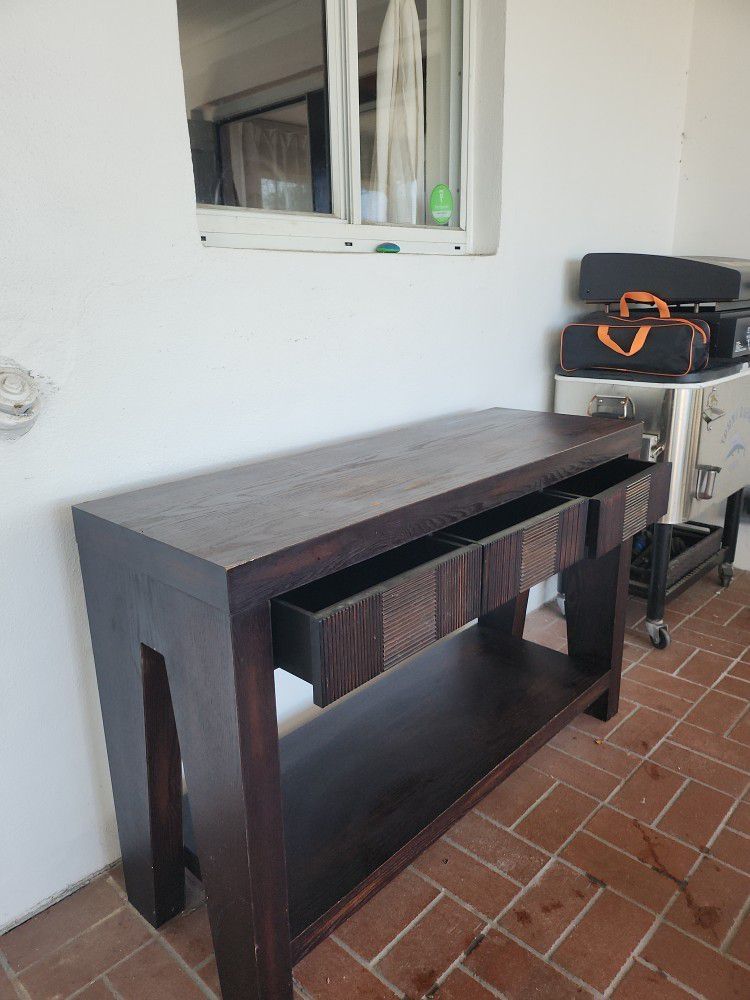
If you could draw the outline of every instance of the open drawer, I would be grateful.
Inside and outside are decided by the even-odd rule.
[[[554,495],[572,497],[586,497],[589,501],[589,516],[587,534],[587,549],[589,557],[596,558],[611,550],[661,518],[667,511],[671,473],[671,463],[652,463],[625,458],[619,458],[553,485],[548,492]]]
[[[475,546],[464,546],[445,539],[428,536],[321,579],[271,601],[274,664],[313,684],[314,703],[322,708],[478,617],[481,581],[481,550]]]
[[[566,498],[544,493],[534,493],[492,509],[450,527],[438,536],[466,544],[478,543],[482,550],[482,613],[493,611],[521,593],[581,560],[585,554],[586,515],[587,501],[582,498]]]

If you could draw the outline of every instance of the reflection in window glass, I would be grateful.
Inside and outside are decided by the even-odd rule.
[[[462,0],[357,0],[358,18],[362,213],[363,221],[410,225],[459,225],[461,144]]]
[[[178,14],[187,111],[198,203],[282,211],[331,213],[331,192],[324,0],[178,0]]]

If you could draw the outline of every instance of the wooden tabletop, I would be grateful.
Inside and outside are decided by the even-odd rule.
[[[148,541],[156,561],[174,566],[180,560],[195,575],[197,562],[221,572],[211,574],[220,592],[201,597],[223,606],[226,600],[221,575],[237,582],[274,575],[299,582],[386,549],[504,501],[548,485],[564,477],[640,447],[641,426],[638,422],[500,409],[494,409],[428,420],[390,431],[80,504],[74,508],[78,532],[112,530],[120,557],[128,546],[144,554]],[[197,592],[188,581],[180,589]]]

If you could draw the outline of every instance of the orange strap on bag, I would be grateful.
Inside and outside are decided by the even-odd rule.
[[[625,357],[631,357],[640,352],[645,344],[649,334],[654,327],[649,326],[641,326],[637,331],[629,351],[625,350],[616,343],[609,334],[609,327],[605,325],[600,325],[597,330],[597,336],[600,342],[617,353]]]
[[[668,304],[664,301],[651,293],[635,291],[625,293],[620,300],[620,315],[625,318],[630,318],[630,312],[628,304],[629,300],[635,302],[652,305],[657,308],[660,318],[665,319],[669,319],[671,315]]]

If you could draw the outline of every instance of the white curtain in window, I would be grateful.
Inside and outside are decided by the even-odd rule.
[[[373,221],[413,225],[424,223],[424,94],[422,48],[419,20],[415,0],[390,0],[379,41],[377,71],[376,136],[371,186]]]
[[[260,117],[227,124],[231,169],[238,205],[243,207],[306,212],[313,212],[312,187],[308,131],[304,126],[274,121]]]

